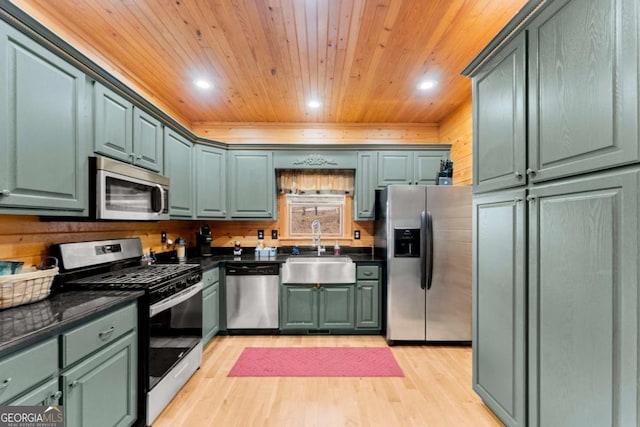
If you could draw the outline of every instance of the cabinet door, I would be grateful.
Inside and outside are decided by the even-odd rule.
[[[639,161],[638,108],[639,76],[638,0],[561,0],[552,2],[528,27],[529,37],[529,165],[533,182],[607,168],[611,166]]]
[[[275,172],[273,168],[272,153],[265,151],[233,151],[228,153],[229,157],[229,182],[230,218],[275,218]]]
[[[318,329],[318,306],[317,293],[314,287],[302,285],[282,285],[281,290],[280,325],[282,330],[291,329]]]
[[[160,121],[139,108],[133,108],[133,140],[134,164],[162,174],[164,149],[163,144],[163,127]]]
[[[324,329],[353,329],[355,326],[355,303],[354,299],[355,293],[355,285],[324,285],[317,291],[320,295],[319,308],[319,328]]]
[[[525,237],[526,211],[525,190],[489,194],[473,198],[473,248],[472,300],[473,388],[504,423],[510,426],[526,426],[526,256]]]
[[[529,389],[529,426],[634,426],[638,425],[638,256],[638,180],[640,173],[636,168],[630,171],[599,174],[531,189],[529,207]]]
[[[198,218],[225,218],[227,213],[226,208],[227,195],[226,190],[226,152],[222,149],[211,147],[204,145],[196,145],[195,150],[196,178],[196,214]]]
[[[89,138],[86,113],[87,103],[85,97],[86,77],[82,72],[7,25],[0,22],[0,207],[22,208],[32,214],[44,213],[70,215],[80,216],[87,213],[88,169]]]
[[[113,91],[99,83],[95,82],[93,87],[94,129],[94,151],[101,154],[130,163],[133,161],[134,154],[133,149],[133,104]]]
[[[62,374],[63,400],[66,426],[73,427],[89,426],[98,427],[129,426],[137,419],[137,336],[136,332],[131,332],[107,348],[82,361],[78,365]]]
[[[373,219],[375,214],[375,191],[377,183],[376,166],[377,157],[375,152],[358,152],[357,156],[356,185],[354,199],[355,204],[354,215],[354,220]]]
[[[378,153],[377,182],[377,186],[385,186],[391,184],[412,184],[414,175],[413,168],[413,153],[409,151],[382,151]]]
[[[194,208],[193,174],[192,161],[193,157],[192,150],[192,144],[179,134],[167,127],[164,128],[164,142],[165,148],[164,163],[164,173],[170,180],[169,201],[170,215],[173,217],[184,217],[189,218],[193,216]]]
[[[55,406],[59,404],[59,400],[62,394],[62,393],[59,389],[59,381],[57,377],[35,388],[19,398],[12,401],[6,405],[11,406]]]
[[[215,336],[219,330],[219,282],[218,281],[203,291],[203,344],[205,344],[211,340]]]
[[[427,151],[423,152],[414,152],[414,183],[417,185],[432,185],[436,184],[436,176],[440,168],[440,164],[441,160],[448,159],[448,152],[439,151],[430,152]]]
[[[355,326],[358,328],[380,328],[379,288],[378,280],[359,280],[356,285],[356,322]]]
[[[473,79],[473,148],[473,175],[474,191],[479,192],[518,186],[526,184],[525,173],[526,161],[526,39],[524,32],[507,44],[497,56],[489,61]]]

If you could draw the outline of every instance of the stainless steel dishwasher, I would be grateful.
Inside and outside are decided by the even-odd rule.
[[[259,330],[277,330],[279,326],[278,305],[279,279],[279,263],[261,263],[227,263],[226,268],[226,296],[227,328],[228,332]]]

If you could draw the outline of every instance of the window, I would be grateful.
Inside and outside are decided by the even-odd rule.
[[[316,218],[320,222],[322,236],[342,237],[344,232],[345,195],[301,195],[287,194],[286,199],[287,208],[289,219],[289,235],[292,237],[302,237],[311,235],[311,224]]]

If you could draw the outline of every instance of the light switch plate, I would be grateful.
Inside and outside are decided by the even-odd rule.
[[[354,233],[354,238],[355,240],[359,240],[360,238],[360,230],[355,230]]]
[[[167,235],[165,231],[161,231],[161,243],[166,243],[167,239]]]
[[[278,231],[276,230],[271,230],[271,239],[276,240],[278,239]]]
[[[257,238],[260,239],[264,239],[264,230],[257,230]]]

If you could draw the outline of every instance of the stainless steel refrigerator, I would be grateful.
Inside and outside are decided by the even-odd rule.
[[[376,190],[375,248],[386,258],[386,339],[391,345],[396,341],[471,342],[471,228],[472,206],[470,186],[429,186],[391,185],[383,189]]]

